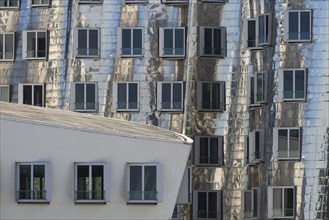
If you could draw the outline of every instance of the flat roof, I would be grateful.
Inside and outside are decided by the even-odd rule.
[[[56,109],[44,107],[37,107],[29,105],[17,104],[16,103],[0,102],[0,119],[26,122],[53,126],[79,130],[123,136],[151,139],[174,142],[179,142],[188,144],[192,144],[192,140],[186,136],[166,129],[150,125],[148,125],[122,120],[105,117],[101,116]]]

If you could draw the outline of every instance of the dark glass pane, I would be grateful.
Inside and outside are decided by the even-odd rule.
[[[273,188],[273,216],[281,216],[283,215],[282,196],[282,189],[280,188]]]
[[[210,109],[211,107],[210,99],[211,97],[211,84],[209,83],[202,83],[202,109]]]
[[[284,191],[284,216],[293,216],[294,214],[294,192],[292,188],[285,188]]]
[[[31,194],[31,165],[20,165],[19,168],[19,199],[32,199]]]
[[[298,19],[298,12],[289,12],[289,35],[288,39],[291,40],[297,40],[298,38],[298,28],[299,24]]]
[[[136,55],[141,55],[142,53],[142,30],[140,29],[134,29],[133,32],[133,54]]]
[[[283,97],[286,98],[292,98],[294,97],[293,84],[293,71],[284,71],[284,77],[283,81],[284,87]]]
[[[12,7],[18,7],[18,0],[13,0],[9,1],[9,6]]]
[[[171,84],[169,83],[163,83],[162,86],[162,109],[170,109],[171,107]]]
[[[208,138],[204,137],[206,138],[201,137],[200,140],[200,164],[206,164],[210,163],[208,161],[209,157],[208,142]]]
[[[32,85],[24,85],[23,88],[23,104],[27,104],[32,105]]]
[[[119,83],[118,86],[118,109],[127,109],[127,84],[125,83]]]
[[[217,198],[217,193],[215,192],[209,192],[208,195],[208,218],[217,218],[217,201],[218,203]]]
[[[142,200],[142,193],[143,195],[142,188],[142,167],[140,166],[130,166],[130,176],[129,191],[130,189],[129,196],[129,200]]]
[[[250,77],[250,104],[255,104],[256,100],[255,99],[255,86],[254,77]]]
[[[257,131],[255,133],[255,153],[254,151],[255,155],[255,159],[260,159],[260,133],[261,132]]]
[[[86,84],[86,109],[90,109],[94,110],[96,107],[95,93],[96,91],[95,84]]]
[[[137,98],[138,94],[138,84],[136,83],[130,83],[129,86],[129,107],[127,108],[132,109],[137,109],[138,101],[137,103],[138,96]]]
[[[211,99],[212,105],[212,109],[216,110],[221,109],[221,104],[222,104],[220,100],[220,84],[218,83],[212,83],[212,101]]]
[[[87,30],[78,30],[78,55],[87,55]]]
[[[249,161],[249,148],[250,150],[249,145],[249,137],[247,137],[246,140],[246,162],[248,165]]]
[[[265,16],[263,15],[264,16],[259,16],[259,21],[258,25],[259,37],[258,35],[259,39],[259,43],[265,43],[265,25],[264,27],[265,23]]]
[[[174,43],[173,45],[173,30],[171,29],[165,29],[164,32],[164,50],[163,48],[164,55],[171,55],[175,54],[173,52]]]
[[[300,15],[300,39],[303,40],[307,40],[311,38],[310,33],[310,12],[301,12]]]
[[[305,95],[305,75],[303,70],[299,70],[295,71],[295,98],[306,98],[304,97]]]
[[[256,21],[254,20],[249,20],[248,23],[248,35],[247,46],[250,47],[255,47],[256,45]]]
[[[207,193],[205,192],[198,192],[198,204],[197,202],[198,206],[198,218],[207,218]]]
[[[13,41],[14,39],[12,34],[6,34],[5,37],[5,59],[13,59],[14,55],[13,46],[14,42]],[[1,48],[1,35],[0,37],[0,48]],[[1,53],[1,49],[0,49],[0,53]],[[1,58],[1,54],[0,55]]]
[[[269,34],[270,20],[268,15],[266,15],[265,18],[265,32],[264,43],[269,43]]]
[[[104,180],[104,166],[100,165],[94,165],[96,166],[92,166],[92,199],[99,200],[103,200],[104,198],[104,184],[103,186]]]
[[[89,166],[87,165],[81,165],[77,167],[77,190],[76,195],[78,200],[81,199],[90,199],[89,194],[90,179],[89,178]]]
[[[144,200],[157,200],[157,193],[156,186],[157,182],[156,177],[156,166],[145,166],[144,179]]]
[[[38,38],[37,43],[37,57],[46,57],[46,33],[44,32],[38,32],[37,34]]]
[[[218,138],[210,138],[210,164],[218,164],[219,162],[219,147]]]
[[[99,54],[98,47],[98,30],[89,30],[89,55],[97,55]]]
[[[183,55],[184,53],[184,30],[182,29],[176,29],[175,32],[175,55]]]
[[[30,58],[37,57],[36,50],[36,33],[34,32],[27,32],[27,43],[26,41],[27,47],[27,57]]]
[[[290,134],[289,139],[289,153],[290,157],[299,158],[300,154],[299,152],[300,142],[299,133],[299,129],[290,129],[289,134]]]
[[[83,97],[85,96],[84,93],[84,84],[75,84],[75,108],[78,109],[84,109],[85,98]]]
[[[282,158],[287,158],[288,156],[288,131],[286,129],[282,130],[280,129],[278,132],[278,156]]]
[[[41,85],[35,85],[34,88],[34,106],[43,106],[43,86]]]
[[[214,43],[213,54],[216,55],[221,55],[222,53],[221,48],[222,50],[221,39],[221,29],[215,29],[213,30],[214,34]]]
[[[125,55],[131,55],[132,53],[131,48],[132,50],[131,39],[131,29],[122,29],[122,54]]]
[[[34,165],[33,168],[33,199],[44,199],[46,198],[45,183],[45,166],[43,165]]]
[[[204,54],[211,55],[212,53],[213,44],[212,33],[212,29],[210,28],[205,28],[204,31]]]
[[[173,83],[173,109],[182,109],[182,84],[180,83]]]

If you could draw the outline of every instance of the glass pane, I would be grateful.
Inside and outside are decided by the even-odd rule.
[[[273,188],[273,216],[282,216],[283,213],[281,212],[283,211],[282,208],[283,208],[282,205],[282,189],[280,188]]]
[[[295,98],[305,98],[305,77],[304,70],[299,70],[295,71]]]
[[[217,193],[215,192],[209,192],[208,195],[208,218],[217,218]]]
[[[171,84],[169,83],[162,83],[162,109],[171,109]]]
[[[75,84],[75,109],[84,109],[84,84]]]
[[[207,218],[207,193],[205,192],[198,192],[198,215],[197,213],[198,218]]]
[[[282,130],[282,129],[278,131],[278,154],[279,158],[287,158],[288,156],[288,131],[286,130]]]
[[[9,87],[0,87],[0,101],[4,101],[9,102]]]
[[[265,80],[263,76],[265,74],[259,73],[261,74],[257,74],[256,93],[256,100],[257,102],[264,101],[264,80]]]
[[[260,146],[261,148],[260,143],[260,133],[261,132],[257,131],[255,133],[255,152],[254,150],[255,159],[260,159]]]
[[[87,30],[78,30],[78,55],[87,55]]]
[[[138,84],[136,83],[130,83],[129,86],[129,104],[128,108],[131,109],[137,109],[138,103],[138,99],[137,101],[138,97]]]
[[[311,39],[310,32],[310,12],[301,12],[300,15],[300,39],[302,40],[306,40]]]
[[[174,43],[173,45],[173,29],[165,29],[164,32],[164,47],[163,51],[164,55],[171,55],[175,54],[173,52]]]
[[[90,179],[89,178],[89,166],[87,165],[79,165],[81,166],[77,166],[77,190],[76,195],[78,200],[89,199],[90,199],[89,194]]]
[[[38,32],[37,35],[38,36],[37,43],[37,57],[46,57],[46,33],[44,32]]]
[[[131,47],[132,49],[131,42],[131,29],[122,29],[122,54],[125,55],[130,55],[132,54]]]
[[[12,34],[6,34],[5,37],[5,59],[13,59],[14,55],[13,46],[14,42],[13,41],[14,39]],[[1,48],[1,44],[0,46]]]
[[[289,156],[295,158],[299,158],[300,154],[299,147],[300,146],[299,129],[290,129],[289,134],[290,134],[289,139]]]
[[[33,168],[33,199],[44,199],[46,198],[45,183],[45,166],[43,165],[34,165]]]
[[[210,93],[211,91],[211,84],[209,83],[202,83],[202,109],[210,109],[211,107],[210,99],[211,97]]]
[[[36,51],[36,33],[34,32],[27,32],[27,43],[26,41],[27,47],[27,56],[28,58],[32,58],[37,56]]]
[[[133,32],[133,54],[136,55],[141,55],[142,53],[142,29],[134,29]]]
[[[293,216],[294,214],[294,195],[293,188],[285,188],[284,191],[284,216]]]
[[[182,106],[182,84],[180,83],[173,83],[173,109],[180,109],[184,108]]]
[[[259,37],[258,35],[259,39],[259,43],[263,43],[267,42],[265,40],[265,28],[264,30],[265,24],[265,16],[263,15],[264,16],[259,16],[259,21],[258,25]]]
[[[298,12],[289,12],[289,24],[288,39],[291,40],[297,40],[298,38],[298,28],[299,24],[298,19]]]
[[[214,49],[213,54],[216,55],[221,55],[222,53],[221,48],[222,50],[221,41],[221,29],[215,29],[213,30],[214,32],[214,46],[213,51]]]
[[[200,140],[200,160],[199,158],[200,164],[208,164],[209,162],[208,163],[209,158],[208,145],[208,138],[204,137],[201,137]]]
[[[175,55],[184,55],[184,30],[182,29],[176,29],[175,32]]]
[[[10,0],[9,2],[9,6],[12,7],[18,7],[18,0]]]
[[[293,82],[293,71],[284,71],[284,76],[283,83],[284,85],[283,98],[288,99],[288,98],[292,98],[294,97]]]
[[[256,21],[254,20],[249,20],[248,23],[248,32],[247,47],[256,47]]]
[[[23,104],[27,104],[32,105],[32,85],[24,85],[23,88]]]
[[[34,88],[34,106],[43,106],[43,86],[41,85],[35,85]]]
[[[93,166],[92,167],[92,199],[97,200],[103,200],[104,198],[104,184],[103,186],[104,180],[104,167],[101,165],[95,165]]]
[[[95,84],[86,84],[86,109],[88,109],[92,110],[96,109],[96,99],[95,101],[96,93],[95,95],[96,91]]]
[[[255,104],[255,86],[254,77],[250,77],[250,104]]]
[[[156,177],[156,166],[145,166],[144,179],[144,200],[157,200],[157,193],[156,186],[157,182]]]
[[[118,86],[118,109],[127,109],[127,84],[125,83],[119,83]]]
[[[130,166],[130,172],[129,195],[129,200],[142,200],[142,193],[143,195],[142,188],[142,166]]]
[[[212,29],[210,28],[205,28],[204,31],[204,54],[211,55],[212,53],[213,44],[212,41],[213,41],[212,36]]]
[[[31,165],[20,165],[19,168],[19,199],[32,199],[31,194]]]
[[[250,191],[246,191],[245,193],[244,191],[244,216],[245,218],[252,217],[252,210],[251,195],[252,195]]]
[[[218,83],[212,83],[212,101],[211,99],[212,105],[212,109],[219,110],[217,109],[221,109],[220,92],[220,84]]]
[[[219,147],[218,138],[210,138],[210,164],[219,164]]]
[[[97,55],[99,54],[98,47],[98,30],[89,30],[89,55]]]

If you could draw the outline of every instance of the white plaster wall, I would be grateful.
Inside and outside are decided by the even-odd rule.
[[[116,136],[105,134],[94,133],[40,124],[15,121],[1,119],[0,124],[1,151],[0,172],[0,191],[1,195],[0,206],[0,219],[90,219],[169,219],[172,213],[190,150],[191,146],[186,144]],[[163,201],[155,205],[127,205],[125,198],[125,162],[157,162],[161,164],[163,169]],[[15,200],[15,161],[50,161],[52,168],[52,198],[50,204],[18,204]],[[106,204],[75,204],[73,199],[74,191],[74,162],[95,162],[100,161],[109,163],[110,189],[110,201]]]

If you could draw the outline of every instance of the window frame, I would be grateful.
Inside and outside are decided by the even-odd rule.
[[[0,85],[0,101],[6,102],[10,102],[11,100],[10,101],[11,93],[11,86],[9,85]],[[6,96],[7,100],[2,100],[2,90],[3,88],[7,88],[8,90],[8,96],[7,98]]]
[[[144,42],[144,28],[142,27],[132,27],[134,28],[128,27],[120,27],[117,32],[118,36],[118,49],[120,56],[124,58],[127,57],[143,57],[144,55],[144,46],[143,48]],[[131,30],[130,36],[131,34],[131,48],[128,48],[131,50],[130,54],[123,54],[122,51],[123,51],[122,44],[123,30],[126,30],[124,29]],[[135,48],[133,47],[134,41],[134,30],[141,30],[141,42],[142,48]],[[135,49],[141,49],[141,53],[139,54],[133,54],[133,52],[131,52]]]
[[[198,111],[203,112],[224,112],[226,108],[226,96],[225,81],[197,81],[197,107]],[[209,85],[215,84],[219,84],[219,90],[221,91],[219,99],[220,99],[219,108],[213,108],[212,106],[209,108],[203,108],[202,104],[203,96],[203,89],[202,91],[203,84],[211,84]],[[213,102],[212,97],[213,99],[212,94],[209,98],[211,102],[210,104],[211,106]],[[213,88],[211,85],[211,90]],[[212,92],[212,91],[210,93],[210,95]]]
[[[256,25],[256,42],[257,46],[261,47],[266,46],[271,44],[272,30],[272,14],[270,13],[264,13],[266,14],[261,14],[257,16]],[[268,33],[267,40],[263,41],[265,42],[260,42],[260,17],[264,17],[264,31],[265,35],[264,36],[266,40],[266,30],[268,30]],[[267,21],[269,22],[266,22],[266,18],[267,16]]]
[[[182,81],[158,81],[157,84],[157,110],[165,112],[182,112],[184,108],[184,82]],[[162,96],[162,88],[163,84],[170,84],[171,93],[170,102],[170,108],[163,108],[162,103],[163,103]],[[173,100],[174,96],[173,87],[174,84],[180,84],[181,86],[180,90],[181,94],[180,93],[181,97],[180,103],[181,107],[179,108],[173,108]]]
[[[72,85],[71,95],[72,101],[71,100],[72,106],[72,111],[81,112],[97,112],[98,108],[98,91],[97,82],[74,82]],[[93,109],[87,109],[87,85],[90,85],[88,84],[93,84],[95,87],[95,95],[94,100],[95,98],[95,104],[94,102],[95,108]],[[83,84],[84,86],[84,107],[82,108],[77,108],[76,101],[76,85],[78,85],[79,84]]]
[[[23,33],[22,52],[22,56],[23,60],[46,60],[48,56],[48,31],[46,30],[24,30]],[[38,34],[40,33],[44,33],[45,35],[45,56],[40,57],[36,56],[35,57],[29,56],[28,55],[27,47],[28,41],[28,33],[34,33],[36,37],[35,40],[36,46],[36,50],[31,51],[35,53],[39,52],[38,48],[39,46],[39,44],[37,42],[39,38],[38,39]]]
[[[47,0],[48,2],[49,3],[43,4],[42,3],[43,0],[31,0],[31,7],[46,7],[50,6],[51,0]],[[41,3],[33,3],[33,1],[38,1]]]
[[[2,34],[3,35],[2,38],[3,46],[2,50],[3,50],[2,54],[3,58],[1,59],[0,57],[0,62],[13,61],[15,60],[15,32],[0,32],[0,38]],[[5,58],[7,52],[6,51],[6,36],[8,35],[12,35],[12,43],[13,41],[12,48],[13,53],[12,51],[13,56],[12,54],[12,59],[9,59]]]
[[[100,28],[80,28],[80,27],[75,29],[75,44],[76,42],[75,51],[75,57],[78,58],[100,58],[101,56],[101,47],[100,49],[101,43],[101,37]],[[89,40],[90,31],[97,31],[97,38],[98,42],[97,49],[97,55],[90,55],[90,51]],[[87,46],[86,50],[87,50],[86,54],[79,54],[79,50],[80,50],[78,41],[79,39],[79,31],[81,30],[86,30],[87,32],[86,40]]]
[[[193,203],[192,201],[193,207],[193,219],[201,220],[220,219],[221,219],[222,213],[222,191],[220,190],[193,190]],[[207,218],[209,217],[202,218],[204,217],[199,218],[198,215],[199,210],[198,209],[199,200],[198,199],[199,195],[198,194],[201,193],[207,193],[207,199],[205,200],[208,200],[209,193],[216,193],[217,204],[217,208],[216,212],[218,213],[217,216],[217,218]],[[207,208],[206,213],[207,213],[211,212],[207,210],[210,208],[208,206],[208,201],[206,201],[206,204]]]
[[[248,143],[245,149],[245,153],[248,159],[247,158],[246,164],[250,165],[254,165],[264,162],[264,152],[266,148],[265,147],[265,140],[264,142],[265,133],[264,129],[257,129],[250,132],[249,133],[248,140],[247,138]],[[258,154],[256,152],[256,142],[257,144],[256,137],[256,133],[260,134],[259,135],[258,144],[259,142],[259,154],[258,158],[254,155]]]
[[[200,45],[199,52],[201,57],[207,57],[222,58],[226,57],[227,53],[227,46],[226,31],[226,27],[219,27],[205,26],[201,26],[199,27],[200,37]],[[207,54],[204,52],[205,42],[205,29],[210,29],[212,30],[211,35],[212,33],[212,49],[211,47],[212,52],[211,54]],[[215,54],[214,51],[214,41],[215,43],[214,34],[214,30],[220,30],[221,32],[220,38],[221,46],[221,53],[219,54]]]
[[[74,162],[74,200],[75,204],[93,203],[94,204],[105,204],[110,201],[109,184],[110,180],[109,179],[109,170],[108,163],[104,162]],[[78,167],[80,166],[88,166],[89,170],[88,172],[89,176],[90,177],[87,178],[92,179],[92,167],[95,166],[103,166],[103,190],[101,191],[103,194],[103,198],[101,199],[95,199],[91,198],[92,196],[92,185],[93,181],[90,181],[88,194],[89,198],[90,199],[79,199],[77,198],[78,184]]]
[[[296,214],[296,200],[297,188],[294,186],[269,186],[268,189],[268,218],[275,219],[290,219],[295,218]],[[273,195],[273,190],[276,189],[281,189],[282,191],[281,198],[282,196],[281,204],[283,211],[284,209],[285,204],[284,200],[285,196],[284,195],[285,192],[283,191],[286,189],[292,189],[293,191],[293,215],[291,216],[287,216],[283,215],[279,216],[275,216],[273,212],[274,208]]]
[[[18,203],[50,203],[51,199],[51,170],[51,165],[49,161],[35,161],[31,162],[15,162],[16,172],[16,201]],[[33,186],[34,188],[34,171],[32,167],[40,165],[44,166],[44,180],[45,178],[44,187],[45,190],[39,190],[41,191],[45,191],[45,198],[43,199],[32,199],[34,191]],[[30,193],[31,198],[29,199],[24,199],[20,198],[19,192],[21,191],[20,188],[20,166],[22,165],[26,166],[27,165],[31,167],[30,191],[31,195]]]
[[[159,57],[166,58],[179,58],[184,59],[186,54],[186,28],[184,27],[159,27]],[[165,30],[173,30],[173,48],[169,48],[169,49],[173,49],[173,53],[171,54],[165,54],[164,51],[165,48],[164,47],[165,42],[164,35]],[[176,30],[183,30],[183,48],[176,48],[175,45],[176,38],[175,37]],[[183,49],[183,54],[176,54],[175,51],[177,49]]]
[[[140,86],[138,81],[116,81],[114,82],[113,83],[113,87],[112,92],[113,90],[112,103],[112,110],[118,112],[134,112],[139,111],[140,107],[140,98],[139,96],[140,92],[139,90]],[[118,92],[119,87],[118,84],[124,84],[128,85],[126,87],[126,108],[119,108],[118,102],[118,98],[119,90]],[[137,86],[137,92],[136,96],[137,100],[137,108],[129,108],[129,103],[133,103],[134,102],[129,102],[129,85],[132,84],[136,84]]]
[[[17,6],[0,6],[0,10],[7,9],[19,9],[20,5],[20,0],[8,0],[6,1],[8,5],[9,2],[17,2]]]
[[[156,205],[158,203],[162,201],[162,180],[161,175],[162,177],[162,172],[161,165],[158,163],[149,162],[145,163],[139,162],[129,162],[127,163],[126,164],[126,200],[127,204],[152,204]],[[141,190],[142,195],[142,199],[138,200],[130,199],[129,192],[130,194],[130,167],[133,166],[138,166],[142,167],[142,174],[141,178],[142,182],[142,192]],[[156,199],[154,200],[145,200],[144,196],[145,188],[144,178],[145,176],[145,167],[147,166],[154,166],[156,169],[156,192],[155,190],[156,195]]]
[[[18,103],[23,104],[24,104],[24,99],[23,101],[24,95],[24,86],[32,86],[32,91],[31,98],[32,106],[37,106],[35,105],[34,104],[34,87],[37,86],[42,86],[42,105],[39,107],[44,107],[45,105],[45,85],[41,83],[20,83],[18,87],[18,95],[19,93],[18,99]],[[28,103],[27,105],[29,105]]]
[[[203,135],[199,136],[200,135],[196,136],[195,135],[194,150],[194,159],[195,165],[199,166],[200,167],[221,167],[223,166],[224,154],[224,137],[222,136],[207,136]],[[206,163],[201,163],[200,160],[200,153],[201,141],[200,143],[201,138],[207,138],[208,140],[208,147],[207,145],[208,151],[208,159],[207,157],[208,162]],[[217,154],[218,163],[211,163],[210,160],[211,156],[210,143],[211,139],[216,139],[218,140],[218,144],[217,148],[218,156]]]
[[[95,0],[97,1],[93,0],[78,0],[78,3],[81,4],[103,4],[103,0]]]
[[[280,70],[279,81],[279,100],[284,101],[282,102],[293,101],[306,101],[307,99],[307,80],[308,76],[307,69],[297,68],[293,68],[289,69],[282,69]],[[304,95],[303,93],[304,98],[295,98],[296,94],[296,88],[295,90],[296,85],[295,80],[296,82],[296,71],[303,71],[304,73]],[[293,73],[293,83],[292,88],[293,86],[293,91],[285,91],[284,88],[284,75],[286,71],[292,71]],[[293,96],[292,98],[285,98],[284,95],[285,92],[292,92]]]
[[[273,155],[275,159],[285,161],[296,160],[300,160],[301,156],[302,148],[302,128],[300,127],[274,127],[273,130],[273,151],[274,149]],[[299,149],[298,150],[298,157],[290,157],[290,130],[298,130],[299,143],[298,144]],[[287,130],[287,152],[288,156],[287,157],[283,157],[279,156],[279,130]]]
[[[241,205],[242,215],[242,219],[250,219],[248,220],[254,219],[252,220],[258,219],[260,218],[261,208],[261,187],[254,187],[249,190],[243,190],[241,193],[242,202]],[[246,208],[246,204],[250,204],[250,214],[247,214]],[[247,199],[245,193],[250,193],[250,199],[249,201],[245,200]],[[256,202],[255,201],[255,192],[256,194]],[[256,204],[256,208],[255,205],[255,203]]]
[[[267,102],[267,80],[267,72],[255,72],[254,74],[248,77],[248,95],[249,99],[248,103],[249,107],[252,107],[259,106],[262,104],[266,104]],[[261,82],[262,92],[260,95],[258,92],[258,80],[257,80],[259,75],[261,75],[262,80]],[[260,99],[258,99],[259,96],[263,97]]]
[[[284,12],[284,41],[288,43],[296,43],[307,42],[311,42],[312,40],[313,18],[312,10],[287,10],[285,11]],[[294,12],[298,12],[298,34],[298,39],[290,39],[289,24],[289,13],[293,13]],[[307,39],[301,39],[301,35],[300,37],[301,32],[300,31],[302,22],[301,21],[300,14],[303,12],[308,12],[309,14],[309,23],[310,27],[309,38]]]

